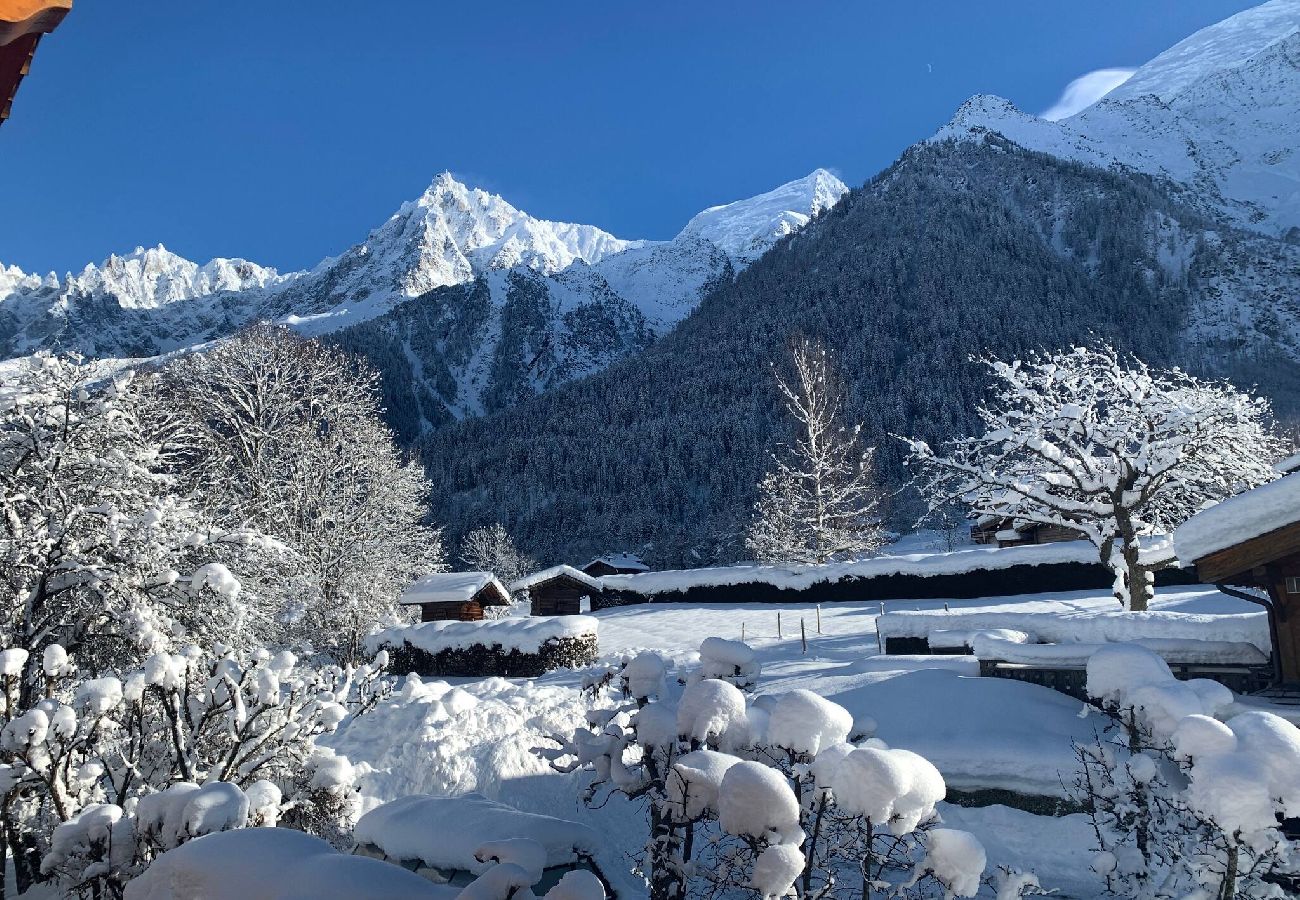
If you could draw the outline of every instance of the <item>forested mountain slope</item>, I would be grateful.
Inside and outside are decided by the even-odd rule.
[[[551,563],[613,548],[642,549],[656,565],[683,565],[734,557],[769,444],[783,435],[768,365],[781,362],[793,332],[819,337],[839,353],[851,396],[850,414],[864,422],[867,441],[878,444],[881,475],[893,487],[904,482],[900,449],[891,432],[938,440],[972,428],[984,378],[969,356],[988,350],[1004,354],[1102,337],[1149,360],[1257,379],[1291,406],[1295,385],[1285,384],[1298,320],[1294,288],[1300,281],[1295,248],[1213,223],[1180,203],[1167,185],[1139,173],[1104,170],[1024,150],[991,132],[980,139],[924,144],[708,296],[693,315],[642,354],[507,411],[430,434],[420,446],[435,486],[432,511],[455,532],[500,518],[529,550]],[[1253,305],[1271,313],[1275,341],[1250,340],[1256,321],[1235,314]],[[909,517],[915,511],[902,496],[898,516]],[[1233,316],[1217,316],[1229,296]]]

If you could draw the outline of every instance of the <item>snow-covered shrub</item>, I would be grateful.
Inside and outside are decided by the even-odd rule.
[[[588,712],[589,730],[555,738],[558,748],[542,751],[559,771],[587,770],[593,774],[583,799],[590,804],[608,804],[613,793],[644,802],[648,834],[639,869],[654,900],[683,900],[724,896],[834,898],[973,896],[985,869],[984,851],[972,835],[940,829],[936,806],[946,792],[942,777],[931,763],[908,750],[892,750],[877,739],[848,744],[854,718],[842,707],[807,691],[749,697],[728,680],[704,674],[716,665],[702,648],[702,670],[679,680],[668,679],[666,663],[655,654],[643,653],[588,681],[593,695],[608,702]],[[1000,900],[1010,900],[1037,888],[1037,879],[1004,868],[996,877]],[[725,651],[731,678],[748,659],[733,642],[706,641],[704,646]]]
[[[10,678],[0,745],[3,798],[15,836],[32,852],[23,858],[26,879],[56,875],[66,891],[114,894],[155,855],[197,836],[226,829],[283,822],[327,834],[337,833],[339,821],[350,813],[354,775],[347,761],[315,746],[316,737],[334,731],[348,714],[344,690],[364,699],[383,670],[378,663],[343,675],[300,668],[292,652],[210,653],[191,645],[176,654],[160,650],[124,676],[81,677],[72,659],[60,650],[44,654],[45,696],[23,710]],[[16,660],[23,654],[11,652],[0,659]]]
[[[996,381],[994,401],[979,410],[985,434],[954,441],[940,454],[923,441],[907,439],[922,491],[934,509],[959,501],[974,512],[1016,525],[1041,524],[1077,531],[1097,547],[1101,561],[1115,572],[1115,596],[1129,609],[1144,610],[1154,591],[1153,569],[1171,563],[1171,557],[1149,558],[1141,553],[1139,538],[1155,533],[1168,533],[1208,503],[1274,479],[1272,463],[1285,455],[1285,444],[1270,430],[1271,410],[1267,401],[1239,391],[1230,383],[1203,381],[1179,370],[1157,371],[1102,344],[1034,355],[1011,362],[983,359]]]
[[[1111,892],[1134,898],[1180,896],[1228,899],[1284,896],[1280,884],[1300,884],[1300,843],[1288,840],[1280,828],[1282,819],[1300,815],[1300,729],[1280,717],[1263,711],[1246,712],[1219,722],[1232,700],[1231,693],[1215,682],[1176,680],[1158,654],[1136,645],[1112,645],[1094,654],[1088,663],[1088,691],[1111,717],[1112,727],[1092,745],[1075,747],[1080,763],[1075,792],[1092,818],[1099,845],[1093,867]]]
[[[700,668],[693,677],[726,681],[738,687],[747,688],[756,683],[761,671],[755,651],[743,642],[708,636],[700,645]]]

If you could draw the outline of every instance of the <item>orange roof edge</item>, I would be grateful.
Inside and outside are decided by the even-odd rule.
[[[0,45],[6,44],[28,34],[52,32],[63,19],[71,8],[73,0],[0,0]]]

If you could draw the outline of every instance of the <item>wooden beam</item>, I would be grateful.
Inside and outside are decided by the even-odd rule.
[[[62,21],[72,6],[72,0],[0,0],[0,47],[26,35],[48,33],[54,30]]]
[[[1248,539],[1194,561],[1198,578],[1204,582],[1237,582],[1244,577],[1251,583],[1257,583],[1252,574],[1255,569],[1300,553],[1300,521],[1254,538]],[[1267,587],[1267,583],[1258,583],[1259,587]]]

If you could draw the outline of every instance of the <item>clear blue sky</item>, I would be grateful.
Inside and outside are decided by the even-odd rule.
[[[595,224],[623,237],[669,238],[699,208],[754,194],[823,166],[858,185],[939,126],[971,93],[1000,93],[1032,113],[1048,108],[1070,80],[1092,69],[1139,64],[1196,29],[1253,4],[1228,0],[1074,0],[909,0],[905,2],[628,2],[494,2],[282,0],[78,0],[67,20],[44,44],[0,134],[0,261],[34,271],[78,269],[111,253],[160,242],[191,259],[238,255],[285,270],[308,266],[355,243],[444,169],[494,191],[535,216]],[[349,15],[357,8],[373,10],[369,22]]]

